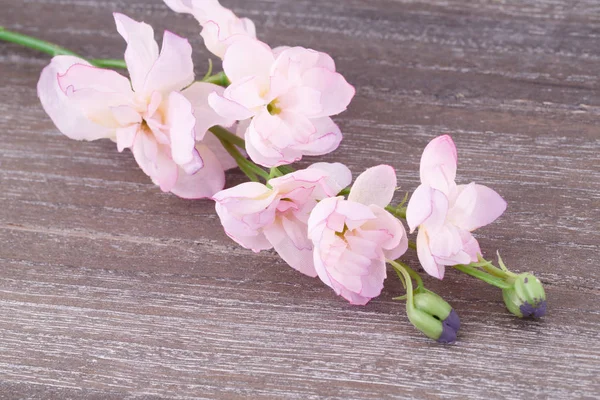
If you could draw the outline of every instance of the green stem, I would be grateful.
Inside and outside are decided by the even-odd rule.
[[[400,207],[400,208],[393,206],[389,205],[384,209],[386,210],[396,217],[400,219],[406,219],[406,207]]]
[[[501,289],[507,289],[511,287],[511,285],[499,278],[486,272],[476,268],[469,265],[464,265],[461,264],[457,265],[452,266],[458,270],[469,275]]]
[[[276,168],[284,175],[295,172],[294,168],[291,167],[287,165],[282,165]]]
[[[7,30],[3,27],[0,27],[0,40],[17,44],[29,48],[43,52],[52,56],[65,55],[74,56],[83,59],[85,58],[70,50],[56,44],[24,34]],[[110,59],[93,59],[88,61],[96,67],[107,68],[117,68],[126,69],[127,67],[124,60]]]
[[[100,68],[110,68],[127,69],[127,66],[124,60],[114,59],[92,59],[88,61],[93,65]]]
[[[396,262],[403,267],[416,282],[417,284],[417,291],[420,287],[424,289],[424,286],[423,281],[421,277],[418,273],[405,263],[402,262],[398,260],[394,261]]]
[[[217,125],[212,127],[209,129],[215,136],[221,140],[223,140],[235,145],[245,150],[245,141],[241,138],[228,130],[222,127]]]
[[[78,54],[63,47],[31,36],[7,30],[3,27],[0,27],[0,40],[17,44],[46,53],[52,56],[61,55],[70,55],[82,58]]]
[[[247,164],[247,161],[235,146],[228,142],[219,138],[221,143],[225,149],[234,159],[238,165],[241,171],[244,172],[249,179],[254,182],[260,182],[257,176]]]
[[[253,181],[258,181],[257,175],[267,181],[270,179],[270,174],[259,166],[244,157],[235,145],[234,141],[241,140],[243,144],[243,139],[236,136],[222,127],[218,126],[214,126],[209,129],[220,141],[226,150],[234,159],[242,171]]]
[[[221,86],[226,87],[230,85],[230,81],[229,80],[224,72],[222,72],[206,77],[201,81],[211,83]]]

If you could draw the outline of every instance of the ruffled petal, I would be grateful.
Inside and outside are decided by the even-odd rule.
[[[191,175],[187,174],[183,169],[180,169],[177,181],[171,192],[180,197],[189,199],[210,198],[223,189],[225,182],[225,175],[219,159],[208,147],[202,144],[197,144],[196,150],[202,161],[202,167],[198,171]]]
[[[37,86],[37,93],[45,112],[49,115],[53,122],[61,133],[72,139],[79,140],[95,140],[114,136],[114,130],[96,123],[88,118],[86,114],[82,111],[77,103],[69,98],[63,91],[59,85],[58,76],[65,74],[70,67],[76,64],[80,64],[86,66],[90,66],[88,62],[82,59],[71,56],[56,56],[51,61],[49,65],[44,68],[40,76]]]
[[[345,165],[341,163],[332,163],[318,162],[320,163],[315,163],[308,167],[308,169],[316,169],[321,170],[326,172],[329,178],[335,182],[340,191],[350,185],[352,181],[352,174],[349,168]]]
[[[377,205],[383,208],[387,206],[392,200],[396,187],[397,182],[395,170],[390,165],[380,165],[368,169],[358,176],[350,191],[348,200],[368,205]]]
[[[276,222],[263,231],[266,237],[283,260],[293,268],[306,275],[312,277],[316,277],[317,273],[314,266],[313,253],[313,248],[312,244],[307,237],[307,226],[298,224],[295,228],[300,232],[294,236],[302,235],[304,240],[300,240],[289,234],[290,229],[285,229],[284,224],[285,219]]]
[[[304,155],[314,156],[327,154],[337,149],[342,139],[342,134],[338,126],[334,123],[332,119],[327,117],[310,120],[314,128],[314,133],[311,135],[306,144],[299,144],[294,146],[294,149],[299,151]]]
[[[111,70],[103,69],[83,64],[74,64],[63,74],[58,76],[58,83],[63,91],[73,104],[77,104],[79,108],[91,121],[108,128],[116,128],[121,126],[111,110],[115,107],[124,106],[134,106],[133,95],[129,80],[116,72]]]

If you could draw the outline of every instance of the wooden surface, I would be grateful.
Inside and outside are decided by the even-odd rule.
[[[548,315],[538,322],[522,321],[506,313],[498,290],[451,270],[442,284],[427,278],[427,285],[447,298],[459,313],[463,324],[456,346],[441,346],[425,338],[408,323],[402,303],[390,300],[403,292],[397,279],[388,279],[383,295],[364,307],[352,307],[318,281],[297,274],[269,251],[256,255],[237,246],[223,233],[210,201],[187,201],[161,193],[137,167],[130,152],[118,153],[113,142],[72,142],[57,131],[38,103],[34,86],[48,56],[0,42],[0,399],[105,399],[202,398],[253,399],[512,398],[543,399],[600,398],[600,3],[596,0],[223,0],[224,4],[257,22],[259,37],[274,46],[284,44],[312,47],[333,54],[339,69],[358,90],[349,111],[336,118],[346,135],[340,149],[325,159],[347,162],[356,174],[375,163],[393,163],[403,190],[413,190],[418,185],[418,161],[424,145],[437,134],[452,133],[459,150],[459,182],[481,182],[498,190],[510,203],[502,219],[477,233],[485,256],[492,257],[498,248],[511,269],[535,272],[544,281],[549,299]],[[197,76],[204,74],[207,59],[194,19],[171,12],[159,0],[0,0],[0,25],[54,41],[90,57],[121,57],[125,46],[113,26],[111,12],[118,11],[153,24],[158,34],[166,27],[192,39]],[[229,173],[229,185],[243,181],[240,172]],[[408,253],[408,263],[417,266],[416,255]]]

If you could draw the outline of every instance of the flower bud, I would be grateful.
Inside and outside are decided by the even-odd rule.
[[[523,273],[516,276],[511,287],[507,289],[503,289],[503,299],[509,311],[513,314],[521,318],[531,317],[536,318],[542,317],[546,311],[546,298],[544,289],[540,280],[531,273]]]
[[[460,327],[460,321],[457,314],[448,303],[435,293],[427,291],[415,294],[413,298],[414,308],[407,304],[407,311],[408,317],[413,325],[427,336],[441,343],[453,343],[456,339],[458,331]]]

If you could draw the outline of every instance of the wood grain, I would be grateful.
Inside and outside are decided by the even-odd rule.
[[[492,186],[509,201],[509,209],[499,221],[477,233],[483,250],[490,258],[497,249],[512,269],[535,272],[545,283],[549,300],[549,314],[539,322],[521,321],[505,312],[499,291],[450,270],[443,283],[428,279],[427,284],[450,301],[464,322],[456,346],[440,346],[420,335],[407,321],[402,304],[390,299],[403,291],[398,280],[388,279],[383,295],[364,307],[352,307],[319,282],[294,272],[269,251],[255,255],[237,246],[223,234],[210,201],[187,201],[161,193],[137,167],[130,153],[117,153],[112,142],[74,142],[59,134],[38,103],[34,86],[48,56],[0,42],[0,399],[155,399],[263,398],[311,399],[454,398],[459,399],[522,398],[535,399],[600,398],[600,11],[598,0],[341,0],[223,0],[224,4],[257,22],[259,36],[271,45],[301,45],[332,53],[340,70],[358,90],[350,109],[337,118],[346,136],[339,150],[324,159],[346,162],[356,174],[373,164],[388,163],[395,167],[403,190],[413,190],[418,184],[418,162],[423,146],[436,135],[451,132],[459,149],[459,182],[475,181]],[[90,57],[120,57],[125,46],[113,26],[111,11],[121,11],[152,24],[158,33],[167,28],[192,39],[197,75],[203,75],[207,58],[194,19],[171,12],[159,0],[0,0],[0,25],[54,41]],[[229,185],[243,181],[239,172],[231,172]],[[408,263],[417,266],[416,255],[408,254]]]

